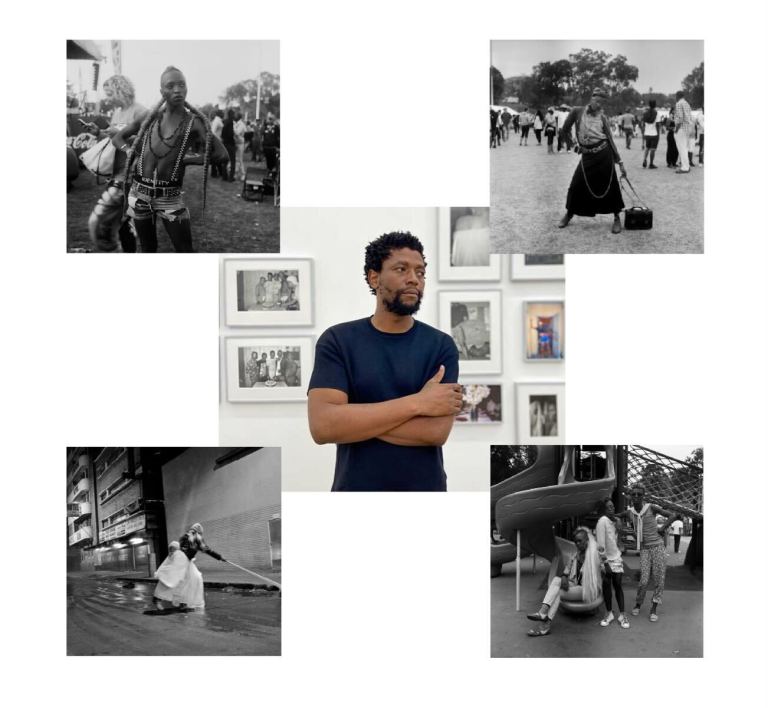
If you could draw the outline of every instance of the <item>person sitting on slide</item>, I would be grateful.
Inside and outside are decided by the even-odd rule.
[[[572,536],[576,547],[576,552],[566,563],[561,575],[552,579],[538,612],[527,615],[528,619],[543,623],[539,628],[529,630],[527,634],[531,637],[545,636],[550,633],[552,621],[557,613],[561,600],[591,603],[599,597],[601,584],[600,561],[595,540],[586,527],[578,527]]]

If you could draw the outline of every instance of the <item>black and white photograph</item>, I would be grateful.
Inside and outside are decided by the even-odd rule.
[[[452,336],[459,352],[460,369],[463,374],[501,373],[501,291],[443,291],[439,292],[440,308],[440,328]]]
[[[512,254],[510,258],[510,279],[514,281],[559,280],[565,279],[565,256],[561,254]]]
[[[704,253],[704,41],[697,40],[498,40],[491,42],[490,94],[491,249],[492,253]]]
[[[472,383],[462,383],[462,407],[455,419],[456,424],[480,424],[499,423],[503,422],[502,411],[502,386],[498,384]]]
[[[310,259],[254,259],[224,260],[223,274],[226,297],[226,323],[230,326],[308,326],[312,324],[312,264]]]
[[[439,280],[444,281],[464,280],[469,281],[499,281],[501,273],[501,256],[491,253],[490,240],[489,207],[451,207],[439,209]]]
[[[114,253],[158,252],[275,253],[280,251],[280,83],[279,42],[271,40],[112,40],[67,40],[67,251]]]
[[[529,381],[518,381],[515,385],[516,404],[517,438],[521,443],[532,444],[540,443],[551,444],[560,442],[565,438],[564,424],[565,402],[565,385],[561,382]]]
[[[67,656],[221,656],[225,655],[280,656],[281,652],[281,450],[277,448],[203,448],[67,447]]]
[[[229,338],[225,340],[226,348],[228,400],[265,402],[274,401],[306,400],[305,388],[307,383],[306,377],[311,369],[312,337],[254,337],[252,338]]]
[[[565,306],[562,300],[545,301],[541,300],[525,300],[523,303],[525,332],[526,360],[533,362],[557,361],[565,359]]]
[[[491,657],[572,658],[658,658],[703,656],[703,448],[690,445],[493,445],[491,449]]]

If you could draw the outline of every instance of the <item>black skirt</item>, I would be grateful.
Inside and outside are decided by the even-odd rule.
[[[597,152],[584,152],[572,178],[567,195],[566,206],[567,211],[579,216],[593,217],[597,214],[614,214],[620,212],[624,207],[619,180],[614,166],[613,155],[610,145],[606,145],[603,149]]]

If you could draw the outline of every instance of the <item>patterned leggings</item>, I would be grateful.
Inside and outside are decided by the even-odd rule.
[[[653,603],[661,604],[664,587],[666,571],[666,558],[664,545],[660,544],[649,548],[642,548],[640,552],[640,569],[641,573],[640,582],[638,586],[636,600],[636,605],[641,606],[644,601],[647,587],[652,575],[655,581],[655,585],[652,598]]]

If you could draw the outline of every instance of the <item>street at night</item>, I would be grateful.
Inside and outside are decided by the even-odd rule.
[[[280,655],[280,636],[281,601],[278,593],[255,589],[244,590],[227,587],[220,589],[205,589],[206,606],[204,611],[155,616],[142,614],[152,607],[153,582],[131,581],[99,573],[68,573],[67,578],[67,655]]]

